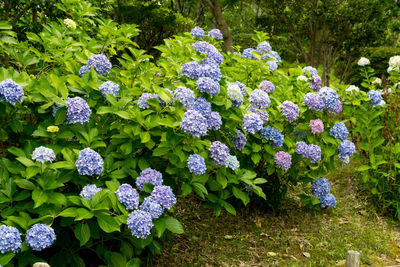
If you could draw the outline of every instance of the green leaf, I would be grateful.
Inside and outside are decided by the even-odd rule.
[[[55,115],[55,125],[59,125],[63,123],[65,121],[66,117],[66,110],[65,108],[62,108],[58,109]]]
[[[31,190],[35,189],[36,185],[31,182],[25,179],[15,179],[14,181],[17,185],[19,187],[23,189]]]
[[[0,254],[0,263],[2,266],[6,266],[12,259],[15,255],[14,253],[8,253],[4,254]]]
[[[248,195],[244,192],[237,188],[233,186],[232,189],[232,191],[235,197],[242,200],[243,204],[246,205],[250,202],[250,199]]]
[[[127,265],[126,258],[121,254],[116,252],[112,252],[109,254],[111,254],[110,258],[111,262],[111,266],[116,267],[126,266]]]
[[[32,177],[37,175],[40,171],[40,168],[36,166],[30,166],[32,167],[28,167],[26,170],[26,175],[25,175],[27,179],[32,178]]]
[[[221,185],[223,189],[227,186],[227,180],[224,173],[220,172],[217,172],[216,178],[217,182]]]
[[[203,184],[197,183],[193,183],[192,186],[194,190],[198,195],[204,199],[205,196],[203,196],[208,194],[208,192],[206,188],[205,188]]]
[[[183,186],[181,186],[182,192],[182,196],[184,197],[191,193],[192,191],[192,186],[189,184],[185,184],[187,183],[181,185]]]
[[[77,210],[77,208],[73,207],[69,207],[71,208],[68,208],[59,213],[58,216],[63,217],[76,217],[78,215]]]
[[[165,224],[167,229],[172,232],[177,234],[181,234],[184,233],[183,227],[180,222],[176,219],[172,217],[169,216],[164,218]]]
[[[360,172],[365,171],[371,169],[371,167],[367,165],[363,165],[361,166],[356,170]]]
[[[17,157],[16,159],[20,162],[27,167],[33,166],[36,164],[33,161],[25,157]]]
[[[234,207],[229,203],[223,200],[221,200],[221,205],[230,213],[234,215],[236,215],[236,211]]]
[[[150,136],[149,132],[145,131],[147,132],[141,132],[140,135],[141,141],[142,143],[146,143],[151,140],[151,136]]]
[[[76,237],[80,242],[80,246],[82,247],[84,245],[89,241],[91,233],[90,234],[90,229],[87,223],[82,223],[77,225],[74,232]]]
[[[48,197],[46,193],[44,191],[38,190],[34,190],[32,194],[32,199],[33,199],[35,203],[34,208],[40,207],[42,204],[48,201]]]
[[[98,225],[99,225],[101,229],[107,233],[109,233],[117,231],[119,232],[120,230],[120,226],[119,222],[115,218],[110,215],[98,215],[97,218]]]
[[[160,238],[162,236],[166,229],[166,223],[164,219],[163,218],[153,221],[153,223],[157,233],[157,237]]]

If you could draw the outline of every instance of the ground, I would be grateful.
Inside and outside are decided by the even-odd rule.
[[[185,227],[185,235],[175,235],[171,241],[164,246],[164,254],[155,257],[154,266],[331,266],[344,265],[347,250],[355,250],[361,252],[362,266],[381,266],[400,265],[400,231],[399,224],[382,215],[378,215],[377,211],[371,206],[365,194],[359,191],[357,186],[359,178],[354,172],[355,166],[349,166],[337,171],[334,177],[329,177],[332,185],[332,193],[336,196],[338,203],[337,208],[333,210],[312,211],[300,205],[295,193],[297,189],[293,189],[288,201],[278,216],[252,206],[239,210],[236,217],[225,212],[218,217],[214,216],[212,210],[205,208],[202,201],[194,197],[179,199],[175,214]]]

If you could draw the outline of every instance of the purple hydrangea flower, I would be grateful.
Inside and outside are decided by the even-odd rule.
[[[203,117],[208,118],[211,114],[211,105],[205,98],[201,97],[197,97],[196,99],[195,97],[194,103],[192,107],[192,109],[200,113]]]
[[[137,209],[139,204],[139,195],[137,191],[129,184],[124,184],[120,185],[118,189],[115,193],[119,202],[125,206],[127,210],[130,210]]]
[[[269,115],[267,111],[261,110],[254,107],[251,107],[251,106],[247,108],[248,111],[252,111],[251,112],[256,114],[259,115],[264,125],[269,119]]]
[[[129,214],[127,221],[128,228],[131,230],[132,235],[138,238],[145,239],[151,234],[151,230],[153,226],[152,219],[152,217],[150,213],[142,210],[136,210]]]
[[[50,227],[47,225],[38,223],[36,224],[35,224],[27,231],[25,239],[28,246],[32,248],[32,250],[37,251],[41,251],[46,248],[50,247],[54,242],[56,240],[56,236],[54,230]]]
[[[80,195],[83,199],[84,198],[91,200],[96,193],[102,190],[102,188],[98,188],[96,185],[92,184],[89,184],[85,186],[80,193]]]
[[[318,145],[310,144],[309,146],[308,144],[308,149],[307,158],[309,158],[311,162],[311,163],[315,163],[320,161],[321,159],[321,149]]]
[[[222,124],[222,120],[221,117],[218,112],[211,112],[210,116],[207,119],[208,129],[213,130],[219,130]]]
[[[185,109],[190,109],[193,105],[195,101],[195,96],[192,90],[182,86],[179,86],[175,91],[175,97],[181,102]]]
[[[320,198],[330,193],[330,183],[328,179],[324,177],[321,178],[318,178],[312,183],[311,188],[311,193],[315,195],[318,198]]]
[[[251,113],[244,116],[242,126],[244,130],[248,133],[252,133],[253,134],[261,130],[263,125],[263,122],[259,115],[255,113]]]
[[[97,174],[95,175],[99,175],[102,173],[103,169],[103,160],[101,156],[96,152],[93,150],[89,148],[85,148],[79,152],[79,155],[77,160],[75,164],[80,175],[87,175],[91,176]]]
[[[202,77],[198,79],[196,83],[197,87],[200,91],[200,92],[207,93],[212,96],[218,95],[220,90],[220,87],[218,82],[213,80],[212,78],[206,77]]]
[[[317,120],[310,120],[309,126],[311,131],[313,134],[320,133],[324,132],[324,126],[323,122],[319,119],[315,119]]]
[[[205,34],[204,30],[203,29],[199,27],[196,27],[191,30],[191,35],[194,37],[203,38]]]
[[[229,155],[226,160],[225,165],[226,167],[231,169],[235,171],[239,169],[240,165],[240,162],[238,161],[236,156],[230,155]]]
[[[300,154],[303,158],[307,158],[308,156],[308,151],[309,147],[308,146],[305,142],[301,141],[300,141],[296,143],[296,153]]]
[[[13,105],[14,105],[18,102],[16,101],[22,102],[22,99],[24,95],[24,92],[21,86],[16,83],[11,79],[7,79],[1,82],[0,83],[0,100],[4,100],[9,103]]]
[[[209,150],[211,153],[210,155],[213,161],[216,165],[222,166],[225,164],[226,160],[229,155],[229,148],[224,144],[219,141],[215,141],[213,142],[212,142],[210,147]]]
[[[272,61],[267,61],[266,64],[270,67],[268,67],[271,72],[275,72],[277,70],[278,66],[276,61],[274,60]]]
[[[275,155],[275,162],[279,168],[283,169],[286,171],[290,168],[291,164],[291,156],[289,153],[282,151],[278,151]]]
[[[268,42],[264,41],[260,43],[257,46],[257,52],[261,54],[270,52],[271,50],[272,52],[272,48],[271,46]]]
[[[111,63],[105,55],[101,54],[97,54],[89,58],[88,63],[88,65],[92,66],[93,68],[97,73],[97,74],[102,75],[109,73],[111,71],[112,65]]]
[[[247,140],[247,139],[243,132],[237,129],[236,130],[236,134],[237,136],[232,140],[234,144],[234,148],[240,151],[243,149],[246,144]]]
[[[202,70],[201,73],[201,77],[208,77],[217,82],[221,80],[222,76],[219,65],[215,64],[203,64],[205,65],[201,65]],[[219,85],[218,86],[219,88]]]
[[[269,97],[267,93],[265,91],[258,89],[257,89],[252,92],[249,100],[250,104],[257,108],[264,109],[265,109],[269,106],[271,102]]]
[[[176,204],[176,198],[172,190],[169,186],[162,185],[158,185],[156,186],[155,186],[151,194],[151,195],[157,203],[161,204],[164,208],[169,209]]]
[[[272,141],[274,146],[278,146],[280,147],[283,145],[284,141],[284,136],[280,131],[275,128],[268,125],[269,126],[266,126],[261,130],[260,135],[267,140],[268,140]]]
[[[343,156],[353,156],[351,155],[355,154],[355,147],[354,143],[348,140],[343,140],[339,146],[338,145],[339,153]]]
[[[310,81],[309,86],[313,91],[318,92],[321,90],[322,82],[322,78],[321,80],[320,76],[316,75],[315,76],[314,75]]]
[[[223,36],[219,29],[213,29],[209,31],[208,35],[210,38],[214,38],[218,40],[222,40],[223,38]]]
[[[321,98],[324,102],[325,106],[328,108],[334,108],[338,101],[340,101],[340,99],[337,94],[337,92],[332,89],[328,87],[323,87],[318,93]]]
[[[202,116],[198,111],[194,110],[187,110],[189,111],[185,112],[184,117],[181,122],[180,124],[184,132],[191,133],[194,137],[198,137],[203,136],[207,134],[208,125],[207,123],[207,119]]]
[[[340,139],[342,141],[346,140],[349,133],[344,123],[336,123],[332,128],[330,131],[330,134],[332,137]]]
[[[213,63],[211,62],[218,64],[222,64],[223,60],[223,56],[218,50],[215,46],[204,41],[197,41],[193,46],[196,52],[204,54],[208,57],[207,58],[208,63]]]
[[[89,106],[86,101],[79,97],[75,97],[73,98],[67,98],[66,101],[67,113],[66,111],[67,120],[68,122],[73,123],[79,123],[84,124],[84,123],[89,121],[91,114],[91,110]]]
[[[275,88],[275,86],[272,82],[265,80],[264,80],[260,83],[259,88],[259,89],[264,91],[268,93],[270,93],[274,92]]]
[[[36,147],[32,154],[32,160],[34,160],[38,161],[42,163],[47,162],[52,162],[54,161],[56,157],[54,152],[52,149],[44,147],[45,146]]]
[[[281,108],[283,115],[286,119],[288,122],[292,122],[296,120],[299,114],[299,109],[297,105],[290,101],[284,101],[279,107]]]
[[[5,225],[1,225],[0,228],[0,251],[2,254],[9,253],[17,253],[21,250],[22,244],[21,235],[18,230],[17,228],[10,226]]]
[[[140,206],[140,210],[144,211],[149,213],[152,219],[156,219],[160,217],[164,212],[164,208],[158,203],[157,202],[152,196],[149,196],[145,198],[143,202]]]
[[[324,100],[317,94],[313,93],[307,93],[304,97],[304,104],[306,104],[307,105],[309,109],[318,111],[322,112],[325,106]]]
[[[152,184],[155,186],[162,185],[163,181],[162,175],[161,172],[158,171],[150,168],[147,168],[142,171],[141,172],[139,177],[137,177],[136,181],[136,185],[139,190],[144,191],[144,184],[148,184],[146,183]]]
[[[108,94],[110,94],[114,96],[119,94],[120,90],[120,89],[119,85],[111,81],[106,81],[101,85],[99,89],[100,91],[103,95]]]
[[[191,154],[187,160],[188,167],[190,172],[195,174],[196,175],[200,175],[205,173],[206,171],[206,166],[205,161],[203,157],[197,154]]]
[[[79,76],[82,78],[85,73],[91,70],[91,69],[90,65],[86,65],[82,66],[79,70]]]
[[[244,49],[241,56],[245,58],[249,58],[254,60],[256,59],[254,55],[253,56],[253,51],[257,51],[253,48],[248,48]]]
[[[328,106],[327,111],[331,113],[338,114],[343,111],[342,103],[341,101],[337,101],[335,106],[333,108],[329,108]]]
[[[203,76],[203,70],[202,66],[198,63],[194,61],[193,61],[191,62],[190,62],[183,64],[181,68],[182,74],[184,76],[188,77],[188,78],[197,80],[199,78]]]
[[[322,208],[331,207],[335,208],[337,204],[336,200],[333,194],[329,193],[321,197],[320,200],[321,203],[320,204]]]
[[[381,92],[375,90],[371,90],[367,93],[371,103],[373,107],[375,107],[383,100]]]

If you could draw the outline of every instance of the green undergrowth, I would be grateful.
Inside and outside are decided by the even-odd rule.
[[[154,266],[307,266],[327,266],[344,265],[347,250],[358,250],[361,254],[362,264],[366,266],[385,266],[398,264],[400,256],[400,231],[399,226],[379,214],[370,204],[362,192],[357,191],[359,178],[354,172],[356,162],[351,165],[338,170],[336,174],[329,177],[332,185],[332,191],[338,202],[337,209],[313,211],[301,206],[297,194],[303,190],[297,187],[290,190],[290,196],[279,214],[275,214],[250,206],[239,210],[236,217],[223,212],[217,219],[210,210],[205,209],[202,202],[195,198],[186,198],[178,201],[177,216],[185,226],[186,234],[174,237],[174,241],[166,245],[164,253],[153,262]]]

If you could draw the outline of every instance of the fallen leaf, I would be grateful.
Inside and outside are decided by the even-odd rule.
[[[311,257],[310,253],[306,252],[304,252],[302,253],[304,257],[309,258]]]
[[[351,247],[353,245],[349,243],[350,244],[346,244],[347,247]]]
[[[260,236],[264,236],[267,237],[270,236],[266,233],[260,233]]]
[[[400,259],[396,258],[395,261],[399,263],[400,263]]]
[[[273,252],[267,252],[267,256],[271,257],[276,256],[277,256],[277,253]]]
[[[342,261],[341,259],[338,263],[337,261],[337,266],[344,266],[346,264],[346,260],[344,258]]]
[[[300,243],[299,246],[300,249],[303,249],[304,246],[303,243]]]
[[[226,235],[223,237],[227,240],[229,240],[233,239],[233,236],[232,235]]]
[[[258,228],[261,228],[262,224],[261,226],[261,219],[260,218],[256,220],[255,223]]]

